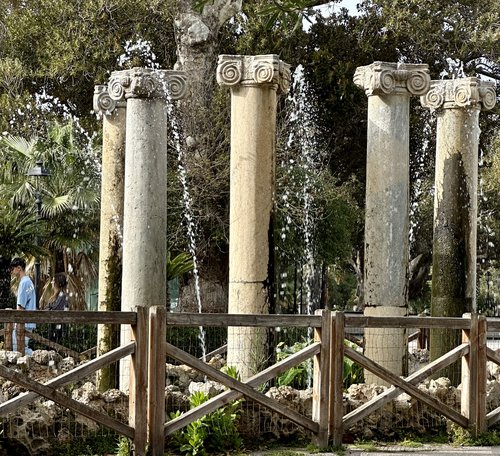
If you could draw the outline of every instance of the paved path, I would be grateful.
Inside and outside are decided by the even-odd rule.
[[[500,446],[490,447],[455,447],[448,445],[443,445],[429,444],[415,448],[406,446],[390,445],[380,445],[364,449],[353,445],[348,445],[344,450],[337,453],[332,452],[314,453],[310,453],[303,449],[290,449],[276,450],[261,452],[254,452],[249,455],[253,456],[272,456],[276,454],[287,452],[287,456],[358,456],[385,456],[389,455],[394,456],[454,456],[458,455],[477,456],[500,456]]]

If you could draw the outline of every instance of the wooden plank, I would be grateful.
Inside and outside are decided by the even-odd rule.
[[[205,355],[206,360],[207,362],[215,356],[226,353],[227,351],[227,344],[225,344],[220,347],[216,349]],[[202,359],[202,357],[198,358],[201,359]]]
[[[329,391],[331,332],[331,312],[328,310],[318,310],[314,313],[322,317],[323,323],[321,329],[315,327],[314,338],[315,342],[321,343],[321,350],[319,354],[314,357],[313,374],[313,395],[312,418],[319,426],[319,430],[314,436],[314,443],[318,448],[323,449],[328,447],[329,435],[329,422],[328,418],[329,410]]]
[[[114,311],[110,312],[94,311],[35,311],[5,310],[0,310],[0,322],[27,323],[33,322],[37,323],[97,324],[136,324],[136,312],[128,312]]]
[[[97,353],[97,347],[95,346],[91,348],[80,353],[80,359],[90,358],[91,357],[96,355]]]
[[[148,378],[148,425],[149,445],[152,456],[163,456],[165,437],[164,433],[165,411],[165,391],[166,377],[165,373],[166,353],[166,306],[156,306],[149,309],[149,350],[148,369],[149,373]]]
[[[411,342],[418,339],[422,331],[418,330],[408,336],[408,342]]]
[[[137,307],[137,324],[131,326],[131,339],[135,341],[136,347],[134,354],[131,356],[130,369],[129,394],[129,425],[135,429],[134,440],[134,454],[138,456],[145,456],[146,452],[147,440],[148,399],[147,395],[148,355],[148,308],[144,307]]]
[[[12,332],[14,328],[14,324],[10,322],[6,324],[5,335],[5,342],[4,340],[5,346],[5,350],[12,351],[13,345],[13,343]]]
[[[471,324],[469,334],[470,352],[468,357],[464,358],[465,362],[461,366],[467,370],[462,375],[463,382],[462,387],[462,395],[464,391],[467,393],[464,400],[468,400],[468,415],[464,413],[467,409],[467,406],[462,408],[462,414],[469,418],[469,427],[473,434],[477,435],[478,400],[477,396],[478,390],[478,376],[477,378],[478,360],[478,315],[475,313],[470,315]],[[468,313],[463,317],[468,319]],[[464,405],[463,400],[461,405]]]
[[[477,336],[478,350],[477,369],[476,373],[477,377],[477,388],[476,393],[477,397],[476,424],[476,438],[487,431],[486,405],[487,395],[487,356],[486,352],[487,344],[487,321],[484,315],[478,315],[477,320]]]
[[[345,320],[345,314],[342,312],[335,312],[333,315],[333,336],[331,354],[331,373],[330,394],[331,398],[330,417],[331,433],[334,448],[342,446],[343,428],[343,374],[344,352],[345,346],[344,342]]]
[[[490,427],[496,424],[500,419],[500,407],[498,407],[486,415],[486,418],[488,427]]]
[[[470,349],[468,354],[462,358],[461,365],[461,384],[462,388],[461,393],[461,414],[469,418],[470,416],[470,391],[471,393],[470,384],[471,374],[470,367],[470,358],[471,354]],[[470,345],[470,328],[462,330],[462,343]],[[470,319],[470,314],[464,314],[464,318]]]
[[[105,366],[117,361],[124,357],[132,354],[135,349],[135,343],[132,342],[124,346],[119,347],[93,360],[79,366],[61,375],[46,382],[45,385],[54,388],[60,387],[81,380],[89,375]],[[22,393],[11,399],[0,404],[0,416],[4,416],[15,411],[16,409],[29,404],[39,396],[37,393],[31,391]]]
[[[396,375],[359,353],[349,347],[344,347],[345,355],[369,370],[382,379],[398,387],[404,391],[437,411],[464,428],[468,428],[468,419],[440,401],[428,395],[413,385],[408,383]]]
[[[495,331],[500,331],[500,318],[496,317],[488,317],[487,319],[488,331],[492,332]]]
[[[16,326],[17,349],[17,351],[23,354],[24,356],[25,352],[25,324],[21,323],[17,323]]]
[[[39,334],[26,330],[26,337],[42,343],[48,347],[72,357],[77,360],[80,360],[80,353],[66,347],[55,342],[45,338]]]
[[[28,389],[42,396],[76,412],[125,436],[132,438],[134,437],[134,429],[129,426],[114,419],[102,412],[72,399],[61,393],[51,386],[44,385],[28,378],[25,374],[14,371],[4,366],[0,365],[0,376],[9,380],[24,388]]]
[[[487,359],[491,361],[496,363],[496,364],[500,365],[500,354],[496,352],[492,349],[487,347],[486,351],[487,357]]]
[[[190,423],[223,406],[232,401],[237,400],[244,395],[235,390],[228,390],[207,401],[199,406],[192,409],[165,424],[165,431],[166,435],[170,435]],[[295,366],[310,358],[320,352],[321,348],[321,343],[314,343],[299,351],[272,366],[271,366],[243,382],[253,388],[256,388]]]
[[[384,328],[437,328],[460,329],[465,329],[470,327],[470,322],[459,317],[415,317],[411,316],[401,317],[370,317],[362,315],[351,315],[347,314],[345,318],[346,322],[346,327],[361,327]]]
[[[167,342],[167,351],[168,355],[197,370],[218,382],[226,386],[239,392],[266,407],[280,414],[311,431],[317,433],[319,428],[318,424],[310,419],[303,416],[291,409],[285,406],[257,391],[247,384],[240,382],[183,351],[172,345]]]
[[[454,363],[469,352],[469,344],[461,344],[461,345],[432,362],[405,378],[405,381],[414,385],[418,385],[422,381],[445,367]],[[393,386],[383,392],[349,413],[343,417],[344,430],[358,421],[368,416],[401,394],[402,390]]]
[[[242,327],[317,327],[321,327],[321,317],[312,315],[253,314],[230,314],[214,313],[210,314],[188,313],[169,313],[168,318],[167,326],[180,326],[193,327],[197,326],[218,327],[225,327],[229,326]]]

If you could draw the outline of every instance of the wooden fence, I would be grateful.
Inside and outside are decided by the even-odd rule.
[[[133,440],[136,456],[144,455],[148,445],[153,455],[163,455],[165,440],[167,436],[214,410],[242,397],[252,400],[275,412],[283,415],[308,431],[317,445],[323,448],[330,444],[341,445],[344,429],[361,420],[404,392],[461,426],[479,435],[500,420],[500,408],[486,414],[486,384],[488,359],[500,365],[500,355],[487,347],[487,331],[500,331],[500,320],[474,315],[463,318],[367,317],[323,310],[312,316],[295,315],[167,314],[165,307],[138,308],[136,312],[55,312],[0,311],[0,323],[58,323],[69,324],[82,323],[131,325],[132,331],[131,342],[81,365],[75,369],[51,380],[45,384],[38,383],[0,364],[0,375],[29,390],[0,405],[0,415],[5,415],[41,396],[83,415]],[[243,381],[234,379],[166,341],[166,332],[169,327],[198,327],[291,327],[314,328],[314,341],[298,352]],[[345,344],[346,329],[353,328],[446,328],[460,330],[463,334],[462,344],[443,356],[405,378],[399,377]],[[131,356],[129,392],[129,423],[125,424],[67,397],[56,389],[66,384],[80,380],[99,369],[126,356]],[[167,355],[187,365],[229,388],[224,392],[173,420],[165,421],[165,364]],[[303,416],[261,393],[258,387],[309,358],[314,360],[312,417]],[[393,386],[362,406],[344,415],[343,400],[343,375],[344,355]],[[418,384],[428,377],[462,358],[462,405],[460,413],[419,389]]]

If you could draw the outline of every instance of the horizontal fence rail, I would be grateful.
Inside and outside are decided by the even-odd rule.
[[[0,370],[0,375],[29,390],[0,404],[0,416],[4,416],[42,396],[134,440],[136,455],[144,455],[148,440],[154,456],[163,454],[166,436],[230,402],[244,397],[286,417],[317,437],[315,442],[324,448],[329,442],[341,443],[344,429],[363,419],[404,392],[459,425],[479,435],[500,420],[500,407],[486,414],[486,398],[487,360],[500,366],[500,354],[486,346],[487,334],[500,331],[500,318],[487,318],[474,314],[463,317],[372,317],[323,310],[314,315],[279,315],[169,313],[161,306],[126,312],[56,311],[34,311],[0,310],[0,322],[5,324],[0,336],[9,339],[8,329],[17,323],[84,325],[89,324],[131,325],[131,341],[95,358],[96,348],[87,348],[81,354],[26,329],[24,335],[53,349],[86,361],[72,370],[41,384],[4,366]],[[274,329],[277,334],[284,328],[313,329],[314,337],[310,343],[295,353],[243,381],[236,380],[211,367],[205,360],[226,351],[224,347],[215,348],[203,361],[172,343],[167,343],[167,332],[175,328],[200,327],[208,328],[249,327]],[[443,328],[463,331],[462,343],[446,354],[405,377],[399,377],[362,354],[364,328],[401,328],[414,329]],[[122,423],[75,401],[55,389],[87,377],[110,363],[115,363],[125,357],[130,358],[129,423]],[[194,369],[226,386],[226,391],[172,420],[165,420],[165,365],[167,357]],[[262,386],[291,368],[313,358],[313,396],[312,419],[292,411],[261,393]],[[344,412],[343,395],[344,361],[346,357],[393,385],[355,410]],[[419,389],[420,382],[462,359],[462,410],[457,411]],[[357,350],[346,344],[346,339],[359,342]],[[411,338],[417,339],[418,330]]]

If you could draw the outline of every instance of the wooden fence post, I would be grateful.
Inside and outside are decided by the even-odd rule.
[[[134,456],[145,456],[147,443],[147,398],[148,350],[148,330],[147,326],[148,316],[148,308],[139,305],[135,310],[137,314],[137,320],[136,325],[131,327],[131,339],[136,342],[135,351],[131,356],[130,369],[129,396],[129,425],[135,429],[134,438]]]
[[[148,368],[149,372],[148,379],[148,421],[149,443],[152,456],[163,456],[164,452],[165,432],[164,433],[165,413],[165,382],[166,344],[166,306],[155,306],[150,308],[149,315],[149,353]]]
[[[25,324],[23,323],[16,323],[16,327],[17,347],[17,351],[21,353],[24,357],[25,353]]]
[[[470,318],[471,322],[470,331],[463,331],[463,342],[469,342],[470,346],[469,355],[463,358],[462,365],[462,386],[461,413],[469,418],[469,429],[475,437],[487,431],[486,406],[487,361],[487,321],[485,317],[474,313],[473,315],[465,314],[464,318]]]
[[[471,363],[473,344],[471,341],[472,324],[471,313],[467,313],[462,315],[462,318],[471,320],[470,330],[462,330],[462,343],[466,343],[469,344],[469,352],[466,356],[462,357],[461,376],[461,383],[462,387],[461,396],[461,414],[465,416],[469,419],[469,428],[471,425],[471,374]]]
[[[12,351],[13,345],[13,335],[14,323],[6,323],[5,325],[5,329],[4,338],[5,344],[4,349],[8,351]]]
[[[340,447],[342,443],[343,431],[343,373],[344,351],[345,325],[345,314],[342,312],[333,312],[333,335],[331,353],[331,371],[330,396],[331,400],[330,405],[330,419],[331,433],[334,447]]]
[[[476,437],[481,434],[485,433],[487,431],[486,406],[487,373],[487,318],[483,315],[477,315],[477,359],[477,368],[476,372],[477,378],[477,391],[476,395],[477,399],[476,416]]]
[[[331,337],[331,312],[328,310],[316,310],[315,315],[322,315],[322,324],[321,328],[315,328],[314,333],[314,342],[321,342],[321,350],[314,358],[313,395],[312,419],[319,424],[319,429],[314,438],[314,442],[318,448],[323,449],[328,446],[329,432],[329,422],[328,418],[329,410],[329,389]]]

